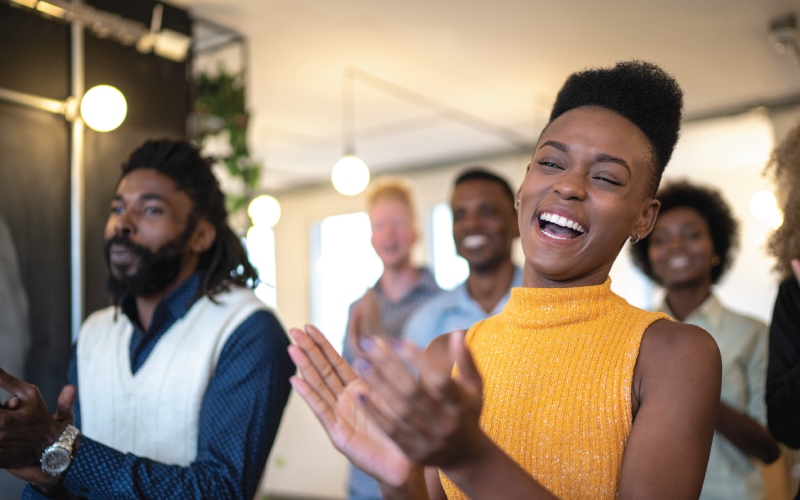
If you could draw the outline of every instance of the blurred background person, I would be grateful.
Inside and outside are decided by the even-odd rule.
[[[702,327],[712,335],[720,348],[723,369],[720,407],[708,466],[700,499],[764,499],[764,485],[755,459],[767,464],[776,460],[781,455],[777,443],[766,430],[766,410],[764,402],[767,353],[767,327],[762,322],[726,309],[714,295],[712,289],[730,266],[738,241],[738,223],[718,191],[684,182],[677,182],[664,186],[656,195],[662,206],[652,233],[632,248],[634,260],[647,276],[665,288],[666,296],[657,309],[677,320]]]
[[[460,174],[455,182],[451,202],[453,217],[453,236],[457,253],[467,261],[469,266],[469,275],[466,281],[455,289],[440,295],[418,309],[406,324],[403,336],[424,348],[437,336],[457,330],[468,329],[477,322],[499,313],[508,301],[511,288],[522,286],[522,270],[514,265],[511,260],[512,244],[519,235],[514,193],[507,181],[499,176],[482,168],[473,168]]]
[[[795,126],[773,152],[767,171],[772,175],[778,188],[779,204],[783,210],[784,222],[769,240],[769,251],[777,259],[776,268],[782,280],[774,308],[770,330],[766,395],[768,422],[769,429],[778,440],[795,449],[800,448],[800,287],[797,282],[800,278],[800,191],[800,126]]]
[[[12,235],[4,218],[0,214],[0,366],[9,373],[21,379],[24,375],[25,362],[30,341],[28,329],[28,299],[21,279],[17,252]],[[0,500],[19,499],[25,483],[4,470],[0,470]],[[0,388],[0,401],[5,401],[11,395]]]
[[[371,244],[384,265],[383,274],[371,289],[361,298],[351,305],[342,356],[350,363],[354,362],[361,334],[381,335],[387,338],[399,338],[408,317],[423,304],[441,292],[432,275],[426,268],[415,267],[411,261],[411,251],[418,238],[415,222],[414,206],[410,188],[400,178],[390,178],[377,183],[368,195],[367,208],[372,231]],[[382,500],[382,496],[377,481],[351,465],[348,490],[350,500]]]

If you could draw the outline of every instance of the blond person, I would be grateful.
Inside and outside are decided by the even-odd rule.
[[[418,238],[415,222],[413,202],[410,187],[400,179],[387,179],[376,184],[368,195],[367,206],[372,231],[371,244],[384,265],[384,272],[372,288],[360,299],[351,305],[343,353],[344,358],[351,362],[355,359],[358,342],[363,335],[376,335],[389,339],[395,339],[399,337],[409,316],[431,298],[441,292],[430,272],[424,268],[415,267],[411,261],[411,251]],[[381,500],[382,496],[377,482],[368,475],[355,467],[351,467],[348,489],[349,500]]]

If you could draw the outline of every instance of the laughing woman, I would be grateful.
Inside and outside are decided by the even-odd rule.
[[[714,340],[699,327],[669,321],[667,315],[637,310],[610,290],[609,272],[626,239],[641,240],[652,230],[660,205],[653,197],[677,140],[681,117],[682,93],[674,79],[655,65],[635,61],[573,74],[562,87],[518,193],[519,224],[525,258],[523,288],[515,288],[503,312],[473,326],[466,335],[456,332],[433,342],[425,354],[407,343],[364,338],[354,372],[314,327],[291,331],[296,343],[289,352],[304,376],[291,381],[318,417],[336,447],[380,481],[386,499],[526,499],[697,498],[701,490],[715,424],[720,391],[721,358]]]

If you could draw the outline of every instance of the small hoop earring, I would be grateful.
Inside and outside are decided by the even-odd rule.
[[[640,240],[638,234],[630,237],[630,243],[633,244],[637,244]]]
[[[720,263],[720,259],[719,257],[715,255],[712,259],[711,262],[712,266],[715,267],[719,265]]]
[[[514,207],[517,212],[519,211],[520,201],[521,200],[516,200],[514,203]]]

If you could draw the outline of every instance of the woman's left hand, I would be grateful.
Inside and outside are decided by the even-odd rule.
[[[368,399],[365,403],[368,412],[384,431],[392,438],[408,457],[416,463],[443,468],[455,467],[478,457],[490,447],[491,442],[478,426],[482,405],[482,380],[472,357],[464,343],[464,332],[453,332],[449,339],[450,360],[455,358],[459,372],[456,378],[451,378],[452,366],[444,359],[439,359],[423,352],[410,342],[399,340],[392,341],[391,346],[384,340],[373,337],[361,339],[362,356],[354,365],[361,376],[379,396],[383,404],[377,405]],[[409,364],[418,370],[418,378],[409,370]]]

